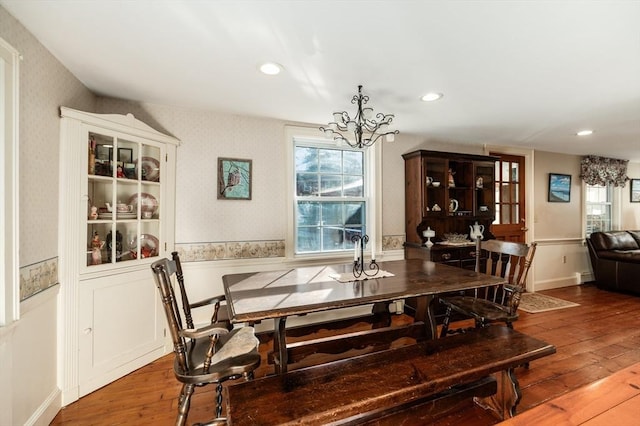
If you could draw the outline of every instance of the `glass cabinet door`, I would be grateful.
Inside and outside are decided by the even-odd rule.
[[[423,196],[423,217],[444,215],[446,211],[445,205],[446,201],[445,196],[447,163],[445,159],[425,157],[423,167],[425,181],[424,186],[425,193]]]
[[[479,216],[489,218],[493,218],[495,213],[494,194],[495,189],[494,184],[494,172],[495,168],[494,163],[484,162],[476,164],[475,177],[475,189],[476,193],[475,200],[475,205],[476,215]]]
[[[88,160],[87,180],[88,186],[87,226],[86,239],[87,254],[86,267],[123,262],[129,262],[159,256],[161,236],[160,234],[161,168],[162,148],[141,140],[89,131],[87,144]]]

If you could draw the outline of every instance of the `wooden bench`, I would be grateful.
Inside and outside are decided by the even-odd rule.
[[[230,425],[273,425],[296,424],[322,425],[329,424],[363,424],[429,400],[462,393],[468,396],[486,396],[487,388],[496,395],[484,400],[488,408],[494,409],[501,418],[513,415],[520,398],[519,386],[513,372],[513,368],[556,352],[554,346],[502,326],[493,326],[468,333],[368,354],[229,386],[227,390],[227,414]],[[489,376],[497,373],[497,384]]]

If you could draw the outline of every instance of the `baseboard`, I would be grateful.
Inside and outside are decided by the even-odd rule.
[[[62,407],[61,402],[62,401],[60,388],[55,388],[25,423],[25,425],[32,426],[46,426],[50,424]]]
[[[574,286],[582,283],[578,283],[575,275],[573,276],[556,278],[548,280],[540,281],[536,281],[534,285],[534,291],[538,292],[537,291]]]
[[[594,277],[592,273],[589,271],[585,272],[576,272],[576,283],[578,284],[582,284],[588,282],[594,281]]]

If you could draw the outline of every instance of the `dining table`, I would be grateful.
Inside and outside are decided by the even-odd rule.
[[[332,310],[368,305],[377,305],[413,297],[416,304],[414,320],[423,322],[423,336],[427,339],[437,339],[434,303],[438,295],[506,284],[506,279],[422,259],[400,260],[377,262],[380,271],[374,278],[363,275],[358,278],[353,273],[353,263],[297,267],[282,270],[227,274],[222,277],[231,323],[255,323],[269,319],[274,319],[273,349],[278,358],[274,368],[277,375],[287,372],[286,321],[288,317]]]

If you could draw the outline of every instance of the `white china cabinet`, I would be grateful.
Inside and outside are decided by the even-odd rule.
[[[94,114],[61,107],[60,197],[59,214],[61,305],[61,383],[65,405],[157,358],[164,353],[164,318],[161,313],[159,297],[149,265],[162,256],[168,256],[174,245],[175,214],[175,157],[178,140],[155,130],[130,115]]]

